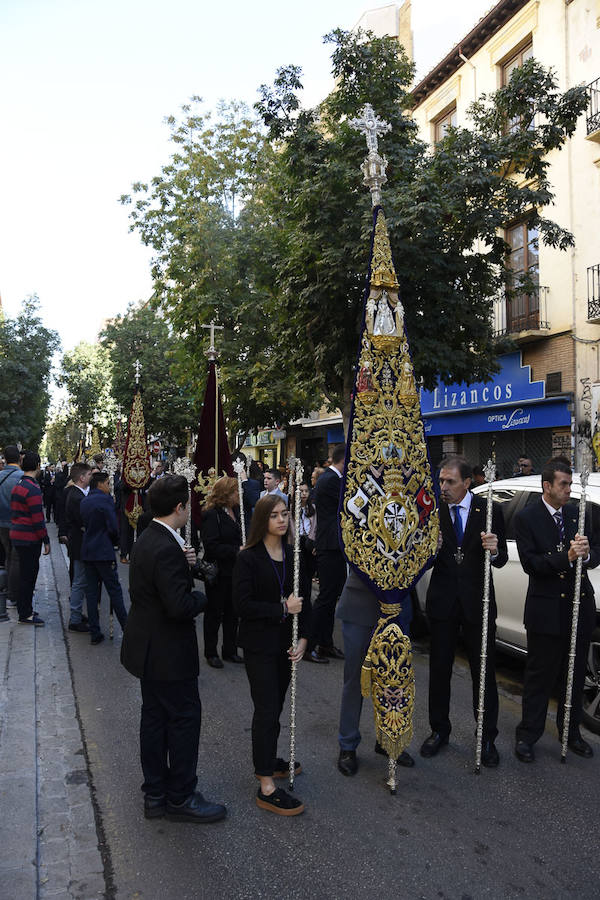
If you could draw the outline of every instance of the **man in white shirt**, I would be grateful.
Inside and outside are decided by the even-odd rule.
[[[288,499],[287,495],[282,492],[279,487],[281,476],[278,470],[274,468],[270,468],[265,471],[264,476],[264,483],[265,489],[261,492],[260,497],[278,495],[287,503]]]

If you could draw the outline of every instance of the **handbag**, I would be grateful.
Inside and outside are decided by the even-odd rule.
[[[203,558],[198,560],[196,565],[195,570],[199,579],[209,586],[215,586],[219,572],[217,563],[208,561]]]

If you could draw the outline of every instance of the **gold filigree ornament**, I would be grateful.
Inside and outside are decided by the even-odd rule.
[[[227,473],[223,470],[221,475],[218,475],[214,467],[210,467],[206,475],[201,472],[199,472],[196,479],[197,483],[194,487],[194,491],[199,494],[202,494],[205,499],[206,497],[216,482],[221,477],[225,477]],[[198,501],[202,506],[204,499],[203,499]]]
[[[375,717],[376,739],[392,760],[396,760],[409,745],[413,735],[413,719],[415,692],[415,683],[410,640],[393,620],[401,613],[401,604],[391,604],[382,607],[382,616],[379,621],[363,663],[361,674],[361,693],[366,698],[371,697]]]

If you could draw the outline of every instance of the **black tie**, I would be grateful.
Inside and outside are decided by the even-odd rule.
[[[565,533],[563,517],[561,511],[554,512],[554,518],[556,522],[558,528],[560,540],[564,545],[565,539]]]

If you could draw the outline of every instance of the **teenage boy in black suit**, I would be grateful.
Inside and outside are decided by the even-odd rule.
[[[448,742],[451,729],[449,714],[451,676],[457,642],[461,631],[468,655],[472,680],[473,712],[477,720],[482,627],[485,550],[491,550],[491,566],[498,568],[504,566],[508,558],[503,515],[497,503],[493,505],[492,532],[486,533],[486,499],[470,492],[472,469],[464,457],[454,456],[442,462],[439,474],[441,539],[427,594],[426,607],[430,625],[430,652],[429,717],[432,733],[423,743],[420,752],[423,757],[432,757]],[[496,609],[493,586],[491,581],[483,730],[482,765],[495,768],[500,761],[494,741],[497,735],[498,695],[495,677],[495,631]]]
[[[142,769],[144,774],[145,816],[149,819],[166,815],[170,820],[202,823],[215,822],[226,816],[225,806],[207,801],[196,789],[197,781],[196,771],[201,718],[201,704],[198,691],[199,662],[195,618],[206,606],[206,597],[194,590],[190,568],[195,562],[195,552],[185,550],[183,540],[178,532],[188,521],[189,485],[184,477],[174,475],[155,480],[149,492],[150,505],[155,516],[133,547],[130,574],[131,607],[122,645],[121,662],[129,672],[140,679],[142,698],[140,737]]]
[[[569,502],[573,473],[565,460],[550,460],[541,474],[543,494],[540,499],[527,505],[515,518],[516,543],[522,567],[530,577],[524,615],[528,651],[522,699],[522,720],[517,727],[515,753],[522,762],[534,762],[533,745],[543,734],[550,695],[558,678],[561,689],[557,713],[558,733],[562,740],[567,672],[571,636],[576,564],[578,556],[583,559],[576,651],[568,746],[575,753],[585,758],[593,757],[592,747],[581,737],[582,699],[588,648],[595,621],[594,592],[587,574],[588,569],[596,567],[600,561],[600,533],[586,521],[586,535],[578,534],[578,506]]]

